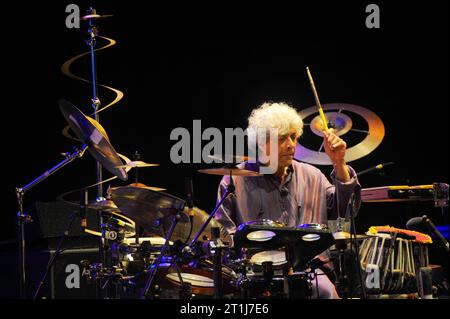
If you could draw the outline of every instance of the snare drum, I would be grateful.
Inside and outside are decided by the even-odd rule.
[[[213,263],[208,260],[204,260],[195,265],[184,265],[180,267],[180,274],[183,282],[191,285],[192,293],[198,296],[214,296]],[[222,267],[223,293],[228,294],[236,292],[237,290],[235,283],[239,276],[230,268],[224,265]],[[176,288],[181,288],[181,281],[178,273],[174,267],[171,267],[167,272],[165,278],[169,284]]]

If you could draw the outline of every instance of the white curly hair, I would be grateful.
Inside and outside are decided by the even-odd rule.
[[[267,102],[254,109],[248,119],[248,128],[256,130],[259,129],[278,129],[278,135],[286,135],[292,128],[296,129],[299,138],[303,132],[303,121],[296,109],[283,102],[275,103]]]

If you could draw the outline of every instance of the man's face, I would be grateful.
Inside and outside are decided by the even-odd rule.
[[[278,136],[278,167],[280,168],[287,167],[291,164],[293,160],[296,147],[297,141],[299,137],[295,129],[291,129],[287,134],[281,135]],[[270,157],[270,143],[266,143],[266,152]]]

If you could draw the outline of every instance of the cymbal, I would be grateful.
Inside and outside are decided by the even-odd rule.
[[[97,14],[96,9],[94,8],[89,8],[89,10],[87,10],[87,15],[84,16],[79,19],[86,21],[87,20],[93,20],[105,18],[111,17],[114,15],[101,15]]]
[[[224,154],[226,155],[216,155],[218,156],[212,155],[208,155],[208,158],[213,159],[215,162],[220,163],[240,163],[245,161],[249,161],[251,159],[249,156],[241,155],[230,155]]]
[[[385,134],[385,129],[382,120],[373,112],[367,109],[357,105],[340,103],[322,104],[323,110],[326,111],[325,116],[331,127],[335,129],[337,135],[343,136],[350,131],[359,132],[366,135],[364,139],[359,143],[346,149],[346,153],[345,158],[346,162],[350,162],[366,156],[377,148],[381,143]],[[331,161],[325,152],[310,149],[299,143],[297,145],[294,157],[300,161],[318,165],[332,165]],[[368,126],[368,130],[353,128],[353,122],[349,116],[340,112],[332,112],[340,109],[357,114],[365,120]],[[312,132],[317,135],[322,136],[323,124],[319,116],[316,116],[309,125]],[[314,106],[303,110],[299,113],[303,119],[318,112],[317,106]],[[304,138],[302,143],[306,142]],[[309,124],[305,123],[305,126]]]
[[[103,15],[93,14],[89,14],[87,15],[86,15],[80,18],[80,19],[85,21],[88,20],[92,19],[93,20],[101,19],[111,17],[114,15]]]
[[[333,234],[334,240],[335,238],[336,243],[341,244],[349,243],[352,239],[351,238],[351,234],[347,232],[342,231],[340,232],[334,232]],[[358,241],[366,239],[370,237],[371,236],[357,234],[356,236],[356,240],[358,240]]]
[[[351,236],[351,234],[347,232],[342,231],[338,231],[333,233],[333,238],[334,236],[335,240],[345,239],[349,239]]]
[[[145,229],[150,230],[159,229],[163,221],[167,219],[172,222],[172,218],[178,210],[184,208],[185,201],[167,193],[155,191],[147,187],[124,186],[111,189],[111,196],[114,203],[118,206],[122,213],[126,215],[132,219]],[[188,223],[190,218],[182,212],[179,223]]]
[[[158,187],[150,186],[148,186],[142,183],[138,183],[139,182],[135,183],[132,183],[126,186],[129,186],[145,188],[155,191],[165,191],[168,189]]]
[[[100,201],[93,200],[95,201],[89,201],[87,208],[94,210],[105,211],[109,212],[114,211],[120,211],[119,209],[112,200],[108,199],[105,199]]]
[[[116,167],[122,165],[122,161],[110,143],[109,139],[104,129],[98,122],[91,118],[84,115],[81,111],[68,101],[64,100],[60,100],[59,103],[60,109],[64,117],[75,134],[82,142],[89,146],[87,149],[96,160],[111,173],[122,180],[127,180],[128,176],[126,171],[122,168]]]
[[[121,168],[125,169],[128,168],[132,168],[151,167],[158,166],[161,164],[144,163],[146,162],[140,161],[133,161],[126,163],[127,164],[117,166],[117,168]]]
[[[166,193],[153,191],[145,188],[130,186],[112,188],[112,198],[123,214],[127,215],[145,229],[155,234],[164,237],[172,222],[172,217],[176,212],[178,207],[184,205],[184,201],[172,195]],[[193,239],[204,223],[209,216],[206,212],[196,207],[190,208],[184,207],[181,214],[181,218],[174,229],[170,240],[173,241],[179,240],[186,241],[191,227],[188,215],[193,216],[193,228],[189,240]],[[199,238],[201,240],[209,239],[211,235],[211,227],[214,226],[221,228],[221,238],[225,241],[231,242],[230,236],[226,234],[225,230],[218,221],[212,219]]]
[[[261,174],[257,172],[238,168],[239,167],[230,167],[224,166],[226,167],[218,168],[202,169],[198,170],[198,172],[211,175],[219,175],[226,176],[224,175],[241,176],[261,176]]]

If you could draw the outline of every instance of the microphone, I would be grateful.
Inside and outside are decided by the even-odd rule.
[[[406,225],[407,229],[414,230],[424,231],[428,233],[432,232],[436,237],[447,253],[449,253],[449,244],[447,241],[431,220],[425,215],[421,216],[423,217],[415,217],[409,220]]]
[[[379,164],[375,166],[374,166],[359,172],[356,174],[358,177],[370,172],[377,170],[380,170],[387,166],[395,164],[394,162],[388,162],[386,163]]]

